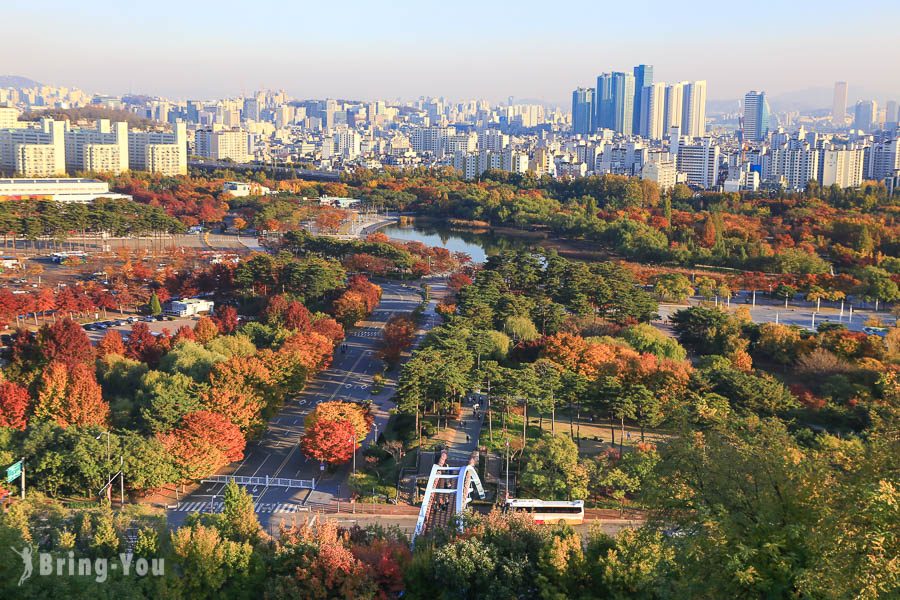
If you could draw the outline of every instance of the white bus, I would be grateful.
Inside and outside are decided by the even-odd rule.
[[[584,500],[566,501],[547,501],[536,499],[508,499],[504,507],[505,511],[528,513],[537,524],[567,524],[574,525],[584,523]]]

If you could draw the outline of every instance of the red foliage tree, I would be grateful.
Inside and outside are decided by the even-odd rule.
[[[195,325],[194,330],[195,338],[199,343],[204,344],[210,341],[218,335],[219,330],[213,320],[207,317],[201,317]]]
[[[172,341],[174,347],[178,342],[185,340],[195,341],[196,337],[194,331],[190,326],[186,325],[181,325],[176,331]]]
[[[339,344],[345,337],[343,328],[341,326],[334,318],[324,317],[313,322],[310,330],[320,334],[331,340],[334,345]]]
[[[31,403],[30,395],[26,389],[12,382],[5,381],[0,383],[0,427],[8,427],[23,430],[26,425],[26,420],[25,415]]]
[[[325,463],[334,464],[340,464],[349,461],[358,445],[355,439],[352,425],[346,421],[337,421],[317,420],[311,426],[307,427],[301,440],[301,447],[306,456]]]
[[[284,323],[288,329],[297,330],[301,332],[306,332],[310,330],[311,324],[311,315],[308,309],[299,302],[292,300],[288,305],[283,315]]]
[[[379,352],[380,356],[386,361],[392,363],[396,363],[399,359],[402,352],[411,346],[414,339],[416,327],[414,322],[409,316],[403,315],[395,315],[390,318],[383,329],[383,345]]]
[[[115,328],[107,331],[98,344],[96,349],[98,357],[102,357],[113,354],[125,356],[125,346],[120,333]]]
[[[52,325],[42,327],[39,333],[38,338],[41,354],[47,362],[58,361],[70,366],[80,363],[91,363],[94,359],[94,351],[89,339],[81,326],[67,318],[58,321]]]
[[[238,325],[238,316],[237,311],[233,306],[224,305],[217,308],[213,319],[221,334],[229,334],[235,331]]]
[[[137,322],[133,326],[125,346],[126,357],[141,361],[153,366],[157,364],[162,354],[161,349],[158,347],[155,336],[151,333],[146,323],[142,322]]]
[[[157,435],[165,447],[173,455],[182,475],[186,479],[194,479],[204,477],[226,465],[242,458],[246,442],[239,428],[222,415],[208,411],[196,411],[183,416],[180,426],[171,432]]]

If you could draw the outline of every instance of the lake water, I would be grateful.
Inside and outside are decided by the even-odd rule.
[[[469,254],[475,263],[483,263],[487,256],[494,255],[503,250],[511,250],[533,247],[530,239],[485,232],[477,232],[452,229],[441,223],[425,223],[420,221],[413,224],[404,225],[394,224],[378,230],[394,239],[409,241],[418,241],[428,246],[435,246],[445,248],[452,252],[463,252]]]

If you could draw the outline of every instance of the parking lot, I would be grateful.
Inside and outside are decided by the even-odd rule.
[[[92,343],[96,344],[109,330],[117,330],[126,339],[135,321],[145,321],[152,333],[162,333],[165,328],[173,335],[181,326],[186,325],[193,328],[199,317],[166,319],[162,320],[157,320],[150,317],[127,316],[119,318],[114,318],[84,325],[85,331]]]

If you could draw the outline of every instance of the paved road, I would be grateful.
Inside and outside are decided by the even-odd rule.
[[[298,445],[303,429],[304,418],[317,403],[332,400],[357,400],[372,399],[375,422],[381,432],[387,421],[394,388],[393,382],[377,395],[371,395],[372,376],[380,371],[382,363],[375,355],[385,322],[395,313],[411,312],[422,300],[417,288],[396,283],[385,283],[381,303],[369,320],[348,335],[346,353],[337,352],[332,367],[310,382],[299,396],[288,400],[260,440],[248,445],[243,461],[223,472],[244,476],[296,479],[317,478],[316,491],[270,486],[249,486],[261,524],[270,530],[280,521],[304,514],[303,504],[307,502],[329,502],[336,497],[347,496],[347,489],[344,483],[352,467],[346,464],[331,473],[321,471],[319,463],[306,459]],[[207,483],[200,486],[167,511],[170,526],[178,527],[188,513],[220,511],[223,485]],[[422,329],[429,329],[435,322],[433,302],[425,313]],[[375,438],[373,430],[364,443],[363,448]],[[360,465],[363,453],[359,451],[356,459]]]

